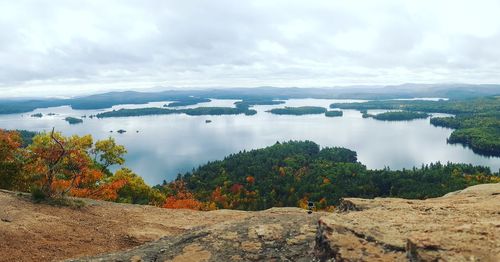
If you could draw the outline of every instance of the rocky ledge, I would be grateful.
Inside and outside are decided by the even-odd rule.
[[[362,199],[345,198],[334,213],[314,213],[309,215],[303,210],[295,208],[274,208],[266,211],[241,213],[238,219],[230,219],[238,211],[222,210],[216,213],[228,219],[224,222],[195,227],[181,233],[167,236],[160,239],[126,251],[112,253],[69,261],[224,261],[500,261],[500,183],[474,186],[439,198],[423,200],[410,200],[391,198]]]
[[[390,198],[377,198],[372,200],[349,198],[344,199],[335,214],[320,217],[316,240],[315,257],[323,261],[500,261],[500,184],[488,184],[475,186],[437,198],[424,200],[410,200]]]
[[[192,229],[185,233],[175,236],[169,236],[124,252],[119,252],[93,257],[88,257],[70,261],[130,261],[134,262],[145,261],[171,261],[175,262],[192,261],[311,261],[314,257],[314,249],[318,218],[326,213],[317,213],[309,214],[304,210],[296,208],[273,208],[268,210],[257,212],[253,212],[248,216],[237,221],[231,220],[207,227],[200,227]],[[228,210],[228,219],[234,211]]]

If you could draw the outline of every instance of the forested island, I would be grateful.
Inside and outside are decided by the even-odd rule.
[[[444,113],[454,114],[454,117],[434,117],[429,121],[432,125],[451,128],[455,129],[448,139],[448,143],[459,143],[469,147],[476,153],[491,156],[500,156],[500,97],[496,96],[489,97],[471,98],[459,100],[437,101],[418,101],[384,100],[372,101],[361,103],[335,103],[329,106],[332,108],[357,109],[363,113],[363,117],[369,116],[365,110],[374,109],[404,110],[411,112]]]
[[[162,115],[175,114],[200,115],[234,115],[238,114],[253,115],[257,113],[255,110],[244,108],[218,107],[196,107],[198,108],[178,109],[154,108],[121,109],[100,113],[96,115],[97,118],[118,117],[142,116],[151,115]]]
[[[66,121],[70,124],[76,124],[83,123],[83,120],[79,118],[71,117],[66,117],[65,120]]]
[[[193,171],[179,176],[175,181],[155,187],[170,196],[171,204],[189,199],[200,208],[226,208],[246,210],[259,210],[279,206],[305,206],[308,201],[314,201],[317,207],[322,209],[337,205],[340,198],[349,196],[365,198],[382,197],[395,197],[423,199],[438,196],[476,184],[483,183],[500,182],[499,173],[491,173],[489,168],[464,164],[446,164],[436,163],[410,169],[396,170],[385,169],[379,170],[368,169],[357,160],[356,152],[343,148],[335,147],[322,149],[315,143],[308,141],[292,141],[284,143],[278,143],[267,148],[241,152],[227,157],[220,161],[209,162]]]
[[[325,112],[325,116],[328,117],[339,117],[343,116],[343,111],[339,110],[332,110]]]
[[[324,114],[327,110],[327,109],[323,107],[311,106],[302,106],[300,107],[291,107],[277,108],[266,111],[267,112],[278,115],[299,115],[318,114]]]
[[[39,118],[43,117],[43,114],[41,113],[34,113],[36,114],[31,114],[31,117]]]
[[[276,105],[285,103],[285,101],[269,99],[265,98],[251,98],[247,99],[243,99],[245,100],[235,102],[234,104],[237,108],[246,109],[247,109],[255,105]]]
[[[387,121],[407,121],[417,119],[424,119],[430,116],[428,115],[430,114],[420,112],[404,111],[389,111],[391,112],[386,112],[378,114],[368,114],[367,112],[363,112],[363,117],[366,118],[370,117],[378,120]]]
[[[205,102],[210,102],[211,100],[207,98],[188,97],[178,101],[172,102],[168,104],[164,105],[164,107],[174,107],[185,106],[194,105]]]

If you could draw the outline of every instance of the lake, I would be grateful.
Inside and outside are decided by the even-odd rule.
[[[331,103],[346,102],[363,102],[359,100],[317,99],[292,99],[281,105],[254,106],[258,113],[252,116],[238,115],[210,116],[189,116],[182,114],[151,116],[95,119],[85,118],[82,124],[70,125],[63,119],[68,116],[80,117],[110,110],[74,110],[67,106],[39,109],[29,113],[20,114],[0,115],[0,128],[9,129],[23,129],[35,131],[49,131],[54,127],[66,135],[79,134],[77,135],[92,134],[95,139],[114,137],[118,143],[126,146],[128,152],[125,165],[144,178],[147,183],[151,185],[174,179],[179,172],[186,172],[209,161],[221,159],[232,153],[269,146],[279,141],[296,140],[311,140],[322,146],[339,146],[355,150],[358,154],[358,160],[369,168],[376,169],[387,167],[394,169],[410,168],[433,162],[457,162],[488,166],[494,171],[500,170],[500,157],[486,157],[475,154],[471,150],[460,145],[448,145],[446,139],[453,130],[430,125],[429,119],[395,122],[385,122],[369,118],[364,120],[357,110],[344,110],[344,116],[329,118],[322,115],[308,115],[300,116],[274,115],[264,111],[274,108],[288,106],[319,106],[328,107]],[[171,101],[164,101],[138,105],[118,105],[111,109],[129,108],[160,107]],[[213,100],[213,101],[183,108],[203,106],[232,106],[236,100]],[[42,118],[30,117],[35,113],[45,114]],[[118,129],[125,129],[127,133],[117,134]],[[47,116],[50,112],[58,115]],[[212,119],[211,123],[204,122]],[[371,113],[383,111],[378,110]]]

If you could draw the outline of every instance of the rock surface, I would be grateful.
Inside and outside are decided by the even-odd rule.
[[[443,197],[424,200],[411,200],[388,198],[377,198],[372,200],[349,198],[344,199],[337,212],[320,218],[316,242],[316,257],[321,260],[340,261],[500,261],[500,184],[489,184],[470,187],[461,191],[451,193]]]
[[[239,221],[230,221],[207,227],[201,227],[180,235],[165,237],[157,241],[123,252],[113,253],[95,257],[88,257],[70,261],[170,261],[174,262],[189,261],[309,261],[314,260],[314,248],[318,217],[326,213],[314,213],[309,215],[306,211],[296,208],[273,208],[268,210],[259,212],[253,212],[247,217]]]
[[[410,200],[390,198],[377,198],[372,200],[345,198],[335,213],[315,212],[309,216],[305,210],[294,208],[277,208],[256,212],[221,210],[206,212],[186,210],[172,210],[146,206],[131,205],[89,200],[84,208],[76,209],[32,203],[28,198],[10,192],[0,191],[0,261],[49,261],[74,258],[68,261],[288,261],[500,261],[500,184],[490,184],[471,187],[439,198],[424,200]]]
[[[252,212],[222,210],[207,212],[188,210],[171,210],[150,206],[123,204],[85,199],[81,199],[87,204],[82,208],[72,208],[64,206],[54,206],[46,204],[34,204],[28,196],[7,191],[0,190],[0,262],[25,261],[54,261],[77,257],[94,255],[125,250],[168,236],[176,236],[190,231],[199,227],[204,227],[231,221],[237,221],[248,217]]]

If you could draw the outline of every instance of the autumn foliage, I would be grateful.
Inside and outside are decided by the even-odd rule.
[[[116,145],[112,138],[94,143],[91,135],[65,137],[60,132],[41,133],[33,137],[32,143],[25,148],[21,147],[22,143],[19,133],[15,131],[8,131],[0,130],[0,182],[0,187],[12,190],[40,192],[44,197],[51,198],[70,196],[92,198],[106,200],[116,200],[118,196],[118,191],[127,183],[127,179],[113,179],[113,175],[106,167],[116,164],[124,164],[123,156],[126,152],[123,146]]]
[[[247,176],[246,178],[246,182],[249,184],[254,184],[255,182],[255,178],[252,176]]]
[[[20,149],[22,142],[20,137],[18,133],[14,131],[5,131],[0,129],[0,188],[7,188],[17,190],[26,190],[28,187],[26,179],[22,171],[22,165],[23,153]]]
[[[203,208],[203,204],[199,201],[195,199],[193,194],[187,190],[185,183],[181,179],[170,184],[170,190],[172,191],[172,195],[167,198],[163,206],[164,208],[179,209],[189,209],[200,210]]]
[[[53,131],[50,133],[43,133],[34,137],[32,144],[27,147],[28,160],[26,167],[27,171],[35,177],[35,183],[47,197],[63,197],[67,195],[107,200],[115,200],[117,197],[117,190],[121,188],[127,182],[123,180],[118,180],[110,181],[105,171],[106,166],[92,159],[90,153],[101,154],[105,154],[108,152],[96,150],[91,135],[65,137],[58,133]],[[104,163],[108,166],[119,162],[115,160],[114,162]],[[114,148],[108,148],[111,152]]]
[[[341,148],[321,148],[311,141],[279,143],[267,148],[232,155],[221,161],[211,162],[170,182],[151,187],[139,176],[126,167],[121,167],[113,173],[108,168],[124,164],[126,149],[111,138],[94,142],[92,136],[65,136],[55,131],[36,134],[28,144],[18,132],[0,130],[0,188],[28,192],[43,198],[62,198],[66,196],[81,197],[136,204],[148,204],[174,209],[212,210],[219,209],[261,210],[272,207],[293,206],[307,208],[308,201],[313,201],[317,210],[332,210],[342,197],[369,197],[381,196],[415,198],[425,198],[434,197],[475,184],[500,182],[500,175],[484,167],[461,164],[447,164],[435,163],[417,168],[394,171],[388,169],[370,170],[356,160],[356,152]]]
[[[6,131],[0,129],[0,188],[28,192],[32,192],[37,199],[60,198],[71,196],[137,204],[148,204],[173,208],[205,209],[205,205],[195,199],[182,183],[173,184],[168,194],[146,184],[142,178],[127,168],[123,167],[112,173],[108,168],[115,165],[123,165],[125,161],[124,156],[127,151],[124,147],[115,143],[114,139],[110,138],[94,142],[90,135],[80,136],[64,136],[58,132],[44,132],[34,135],[27,146],[23,147],[23,138],[17,131]]]

